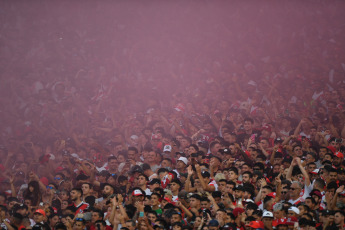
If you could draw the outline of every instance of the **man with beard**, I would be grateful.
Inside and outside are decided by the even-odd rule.
[[[342,163],[344,159],[344,157],[343,153],[339,152],[336,152],[334,155],[333,162],[332,162],[333,164],[337,169],[340,168]]]
[[[76,211],[75,214],[82,213],[84,213],[84,210],[88,208],[89,206],[88,204],[82,201],[83,192],[82,191],[80,188],[73,188],[70,193],[70,197],[72,201]]]
[[[105,183],[104,185],[103,183],[102,196],[103,197],[101,197],[96,200],[96,203],[101,203],[99,202],[105,203],[114,192],[114,188],[111,184]]]

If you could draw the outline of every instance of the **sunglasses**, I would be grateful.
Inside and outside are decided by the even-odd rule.
[[[62,178],[58,177],[54,177],[55,180],[60,180]]]
[[[281,194],[287,194],[287,192],[286,191],[282,191]]]
[[[84,221],[84,219],[82,218],[77,218],[74,220],[79,221]]]
[[[54,187],[52,186],[46,186],[47,189],[54,189]]]

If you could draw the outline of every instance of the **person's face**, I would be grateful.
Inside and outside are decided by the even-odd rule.
[[[321,148],[319,151],[319,158],[322,160],[325,156],[326,152],[327,154],[327,149],[325,148]]]
[[[94,223],[98,220],[101,220],[102,218],[102,216],[101,218],[97,212],[92,212],[91,218],[91,222]]]
[[[155,222],[157,218],[154,214],[150,213],[147,215],[148,219],[152,222],[150,223],[154,223]]]
[[[272,225],[273,218],[264,217],[262,220],[264,224],[265,228],[266,228],[270,229]]]
[[[223,192],[225,188],[226,184],[226,182],[224,181],[220,181],[222,182],[219,182],[218,186],[219,184],[219,191]]]
[[[61,209],[64,210],[68,207],[68,201],[64,200],[65,201],[62,201],[61,205]]]
[[[201,217],[197,216],[195,219],[195,221],[193,227],[196,228],[200,226],[202,220]]]
[[[152,195],[151,198],[151,205],[154,206],[159,205],[159,199],[156,195]]]
[[[178,169],[182,169],[186,167],[186,166],[183,161],[179,161],[181,160],[177,161],[176,168]]]
[[[171,169],[171,165],[170,161],[166,160],[163,160],[161,164],[161,167],[164,168],[170,167]]]
[[[314,164],[310,164],[310,166],[309,164],[307,168],[308,172],[311,172],[315,170],[316,169],[316,165]]]
[[[342,158],[336,157],[335,158],[334,156],[333,161],[332,163],[336,166],[340,166],[342,162]]]
[[[303,215],[305,212],[305,208],[303,206],[299,206],[298,208],[300,212],[299,216],[300,215]]]
[[[148,157],[149,162],[154,162],[156,158],[156,153],[154,151],[150,151],[152,152],[149,152]]]
[[[296,199],[298,198],[301,191],[301,189],[297,183],[292,183],[290,187],[290,197],[295,200]]]
[[[109,169],[113,170],[117,170],[118,166],[118,160],[114,159],[110,159],[112,160],[108,161],[108,165]]]
[[[279,225],[277,228],[277,230],[287,230],[288,228],[288,226],[286,225]]]
[[[135,151],[129,150],[128,153],[127,157],[128,155],[128,159],[130,159],[134,160],[135,158]]]
[[[180,185],[174,182],[170,184],[170,188],[172,192],[176,192],[179,191]]]
[[[84,225],[83,222],[79,221],[76,221],[73,226],[73,230],[83,230],[84,229]]]
[[[242,198],[243,192],[244,191],[236,190],[235,191],[235,198],[237,199]]]
[[[201,201],[201,208],[205,209],[209,209],[210,207],[210,203],[207,201]]]
[[[229,171],[228,176],[230,181],[232,181],[237,180],[238,176],[239,175],[235,175],[237,174],[233,171]]]
[[[217,143],[212,147],[213,148],[209,150],[214,154],[215,154],[220,150],[221,146],[219,143]]]
[[[299,157],[301,157],[303,154],[302,148],[298,146],[294,149],[295,154]]]
[[[220,220],[224,220],[226,215],[227,214],[222,211],[217,211],[216,214],[216,219]]]
[[[73,190],[70,192],[70,197],[72,201],[76,201],[77,200],[79,195],[77,191]]]
[[[332,181],[336,181],[338,176],[337,177],[337,172],[330,172],[329,175],[329,180]]]
[[[244,123],[244,127],[243,125],[245,131],[249,131],[252,130],[252,123],[249,121],[245,121]]]
[[[273,173],[279,173],[280,171],[280,166],[278,165],[274,165],[273,169]]]
[[[333,160],[331,156],[327,154],[327,155],[324,156],[324,160],[328,160],[328,161],[332,162]]]
[[[180,216],[177,214],[173,214],[171,218],[171,223],[180,222],[181,220]]]
[[[290,217],[294,216],[297,217],[297,214],[296,213],[292,211],[288,211],[288,212],[287,216]]]
[[[43,214],[35,213],[33,217],[33,220],[36,222],[34,223],[39,223],[43,221],[44,221],[44,216],[42,215]]]
[[[190,198],[190,202],[188,203],[190,203],[190,207],[193,208],[198,207],[200,205],[200,201],[198,199],[194,198]]]
[[[313,210],[314,209],[314,205],[310,199],[307,199],[306,198],[305,203],[309,208]]]
[[[59,196],[61,200],[68,200],[69,197],[67,192],[63,191],[64,192],[60,192]]]
[[[247,165],[245,164],[241,166],[241,172],[251,171],[251,168]]]
[[[32,206],[32,203],[30,199],[26,199],[24,202],[25,205],[29,207]],[[1,201],[0,203],[1,205]],[[0,196],[0,198],[1,198],[1,197]]]
[[[50,226],[53,227],[54,227],[59,220],[59,217],[58,216],[54,216],[54,217],[50,219]]]
[[[108,196],[112,194],[113,193],[113,189],[108,185],[106,185],[103,189],[102,194]]]
[[[60,184],[60,183],[63,179],[62,175],[58,174],[56,175],[55,175],[54,179],[54,183],[58,185]]]
[[[141,186],[146,185],[147,182],[145,177],[141,175],[141,177],[140,175],[137,179],[138,183],[138,186]]]
[[[233,192],[234,186],[230,184],[227,184],[226,187],[227,192],[233,194]]]
[[[89,194],[91,190],[89,184],[82,184],[81,190],[82,189],[84,195],[88,195]]]

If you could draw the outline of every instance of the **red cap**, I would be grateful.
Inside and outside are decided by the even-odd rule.
[[[262,128],[262,130],[267,130],[265,131],[271,132],[271,127],[268,125],[264,125]]]
[[[339,152],[336,152],[334,155],[339,158],[343,159],[344,157],[343,153]]]
[[[42,177],[41,179],[40,177],[40,181],[46,186],[50,183],[49,182],[47,178],[46,177]]]
[[[249,225],[247,226],[257,229],[264,229],[264,225],[262,221],[251,221]]]
[[[274,198],[276,197],[276,193],[274,192],[270,192],[272,193],[267,194],[267,196]]]
[[[333,146],[328,146],[327,148],[332,151],[333,155],[336,151],[336,150]]]
[[[277,225],[275,226],[282,225],[287,225],[287,219],[283,218],[279,219],[278,218]]]
[[[236,208],[233,210],[233,213],[236,218],[237,216],[245,211],[243,208],[238,208],[240,207]]]
[[[46,215],[45,211],[41,209],[37,209],[34,213],[34,214],[37,213],[42,214],[40,215],[46,216]]]
[[[132,193],[133,196],[139,196],[143,195],[142,191],[138,189],[135,189]]]

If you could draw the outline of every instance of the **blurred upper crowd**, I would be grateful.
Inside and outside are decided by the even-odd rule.
[[[218,2],[200,1],[158,3],[153,5],[149,2],[110,2],[102,1],[86,2],[82,7],[75,2],[19,1],[2,2],[1,50],[0,121],[0,229],[62,230],[67,229],[113,230],[194,229],[202,230],[235,229],[344,229],[345,186],[345,104],[345,82],[344,1],[287,1],[271,4],[246,4],[239,1]]]

